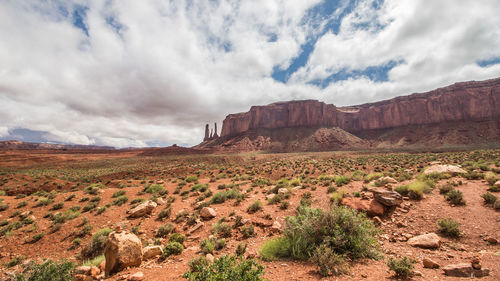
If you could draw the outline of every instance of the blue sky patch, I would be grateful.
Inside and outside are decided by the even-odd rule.
[[[88,7],[87,7],[80,5],[75,5],[73,10],[72,17],[72,25],[80,29],[88,36],[89,36],[88,29],[86,22]]]
[[[352,12],[356,5],[356,1],[350,0],[347,6],[340,12],[338,16],[334,15],[337,10],[342,8],[342,1],[337,1],[325,0],[309,10],[306,15],[302,20],[304,25],[310,23],[315,30],[319,30],[319,32],[315,34],[311,34],[307,39],[306,43],[303,44],[297,57],[293,58],[290,65],[286,69],[282,69],[279,65],[273,66],[273,71],[271,75],[274,80],[284,83],[288,81],[292,74],[296,72],[300,68],[306,65],[311,53],[313,52],[316,43],[325,33],[330,32],[334,34],[338,34],[343,18],[347,15]],[[380,8],[381,2],[380,0],[378,1],[374,1],[376,8]],[[320,28],[323,24],[325,25],[321,28]]]
[[[400,64],[404,61],[396,61],[392,60],[387,63],[380,65],[374,66],[370,66],[362,70],[357,69],[353,70],[349,70],[345,68],[331,75],[324,79],[319,79],[313,80],[307,83],[310,84],[315,85],[323,89],[327,87],[331,83],[339,81],[347,80],[351,78],[355,78],[366,77],[371,80],[377,82],[383,82],[388,81],[388,73],[391,69]]]
[[[482,67],[486,67],[491,65],[500,64],[500,57],[495,57],[485,60],[478,61],[477,64]]]

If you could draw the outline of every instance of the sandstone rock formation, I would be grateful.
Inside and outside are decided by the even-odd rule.
[[[113,232],[109,234],[104,251],[106,261],[105,266],[105,275],[109,276],[128,267],[139,266],[142,261],[142,247],[141,240],[135,235],[128,232],[122,231],[120,232]]]
[[[477,82],[475,81],[458,83],[425,93],[419,93],[378,102],[346,107],[339,107],[314,100],[279,102],[263,106],[252,106],[248,112],[228,115],[224,120],[220,137],[215,133],[203,147],[217,147],[222,149],[243,150],[273,150],[279,142],[283,151],[312,150],[327,150],[358,147],[384,147],[401,146],[424,143],[429,145],[468,144],[500,142],[500,78]],[[331,131],[319,131],[326,128]]]
[[[209,126],[207,123],[205,126],[205,135],[203,141],[208,141],[209,139]]]
[[[274,103],[266,106],[252,106],[249,112],[229,115],[224,119],[221,135],[223,137],[236,135],[246,131],[261,128],[266,128],[270,129],[288,127],[339,127],[349,132],[355,132],[363,130],[378,129],[397,127],[411,125],[438,123],[447,121],[490,120],[500,117],[500,78],[478,82],[470,82],[456,83],[450,86],[427,92],[398,97],[388,100],[355,106],[339,107],[314,100],[295,101]]]
[[[142,203],[129,211],[129,217],[132,218],[136,218],[151,214],[152,210],[157,207],[157,204],[153,201],[149,200],[143,203]]]

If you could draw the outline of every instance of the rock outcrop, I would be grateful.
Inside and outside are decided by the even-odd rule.
[[[106,261],[105,266],[105,276],[109,276],[128,267],[139,266],[142,261],[142,244],[140,239],[135,235],[128,232],[123,231],[119,232],[114,232],[110,233],[106,242],[104,253]]]
[[[500,78],[477,82],[470,82],[456,83],[450,86],[427,92],[398,97],[388,100],[355,106],[339,107],[314,100],[308,100],[273,103],[265,106],[252,106],[249,112],[228,115],[223,122],[221,137],[231,137],[252,130],[263,128],[271,129],[291,127],[338,127],[349,132],[399,127],[403,126],[428,124],[452,121],[487,120],[494,120],[500,118]]]

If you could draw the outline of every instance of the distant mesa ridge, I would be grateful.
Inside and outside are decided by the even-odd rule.
[[[250,138],[255,137],[255,132],[272,129],[297,128],[339,128],[351,134],[362,137],[368,131],[393,129],[411,126],[434,125],[445,123],[483,121],[500,122],[500,78],[490,80],[462,82],[424,93],[417,93],[377,102],[353,106],[338,107],[315,100],[300,100],[274,103],[262,106],[252,106],[248,112],[227,115],[223,122],[220,140],[208,142],[208,145],[218,146],[223,145],[223,141],[244,135],[253,134]],[[498,141],[500,136],[495,135],[488,138]]]

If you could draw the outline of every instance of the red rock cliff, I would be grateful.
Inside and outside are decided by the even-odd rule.
[[[263,106],[252,106],[249,112],[228,115],[223,122],[221,137],[227,137],[237,135],[246,131],[260,128],[313,127],[323,126],[328,127],[336,126],[350,132],[354,132],[363,130],[389,128],[410,125],[429,124],[450,121],[495,120],[500,119],[500,78],[477,82],[470,82],[456,83],[452,85],[425,93],[420,93],[398,97],[388,100],[355,106],[339,107],[314,100],[309,100],[281,102]]]

